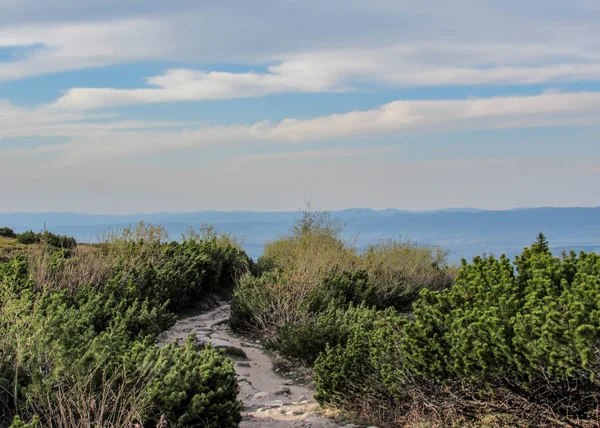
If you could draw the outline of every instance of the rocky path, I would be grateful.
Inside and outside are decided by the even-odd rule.
[[[249,343],[233,335],[226,326],[230,311],[229,305],[221,301],[218,307],[199,315],[180,320],[163,336],[162,343],[178,341],[183,344],[190,333],[195,333],[199,343],[211,343],[214,348],[225,347],[230,355],[239,355],[232,356],[240,388],[239,397],[243,404],[243,418],[240,428],[282,428],[286,427],[327,428],[342,427],[333,421],[324,417],[317,410],[317,404],[314,400],[312,390],[289,379],[284,379],[274,371],[272,358],[264,352],[259,344]]]

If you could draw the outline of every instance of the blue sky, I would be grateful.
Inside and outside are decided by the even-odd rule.
[[[209,1],[107,0],[5,0],[0,3],[0,180],[3,184],[0,212],[31,211],[66,211],[111,213],[218,210],[296,210],[309,200],[330,210],[351,207],[430,209],[464,206],[493,209],[533,206],[600,206],[600,29],[600,3],[595,0],[498,1],[306,0]]]

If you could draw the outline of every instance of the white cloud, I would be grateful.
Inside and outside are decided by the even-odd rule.
[[[196,63],[203,72],[179,70],[149,79],[148,84],[157,86],[125,91],[110,88],[74,89],[62,100],[65,105],[98,106],[116,104],[261,96],[281,92],[311,92],[347,89],[358,81],[400,86],[444,85],[515,84],[600,79],[599,10],[591,1],[575,0],[565,7],[554,0],[552,8],[540,0],[529,1],[527,6],[515,0],[495,4],[469,0],[458,0],[447,4],[390,0],[353,1],[350,5],[340,0],[325,2],[307,0],[301,4],[263,0],[244,5],[231,1],[202,3],[187,1],[162,2],[155,0],[126,2],[91,0],[84,7],[74,0],[63,0],[47,4],[41,0],[29,0],[27,16],[7,4],[0,16],[0,47],[44,45],[25,58],[12,62],[0,62],[0,81],[54,72],[124,63],[152,61],[183,61]],[[272,65],[267,73],[211,73],[206,64],[223,63]],[[560,10],[560,16],[550,13],[545,10]]]
[[[70,138],[70,142],[56,145],[49,149],[23,149],[1,152],[4,156],[13,155],[24,156],[50,150],[64,163],[77,163],[96,160],[144,156],[187,148],[208,148],[222,144],[262,142],[278,145],[349,139],[358,137],[397,136],[417,133],[438,132],[465,129],[492,129],[540,126],[594,124],[600,123],[600,92],[559,93],[547,92],[540,95],[449,100],[396,101],[386,104],[377,109],[324,116],[306,120],[286,119],[276,123],[264,121],[249,125],[214,126],[194,127],[177,122],[132,122],[114,120],[106,122],[86,121],[82,115],[79,122],[70,122],[67,111],[53,106],[48,106],[25,113],[20,109],[18,119],[7,120],[0,130],[0,138],[46,136],[58,136]],[[34,118],[33,124],[28,122],[29,117]]]
[[[267,73],[201,72],[183,69],[169,70],[166,74],[149,78],[147,82],[150,87],[139,89],[90,88],[71,88],[55,103],[59,107],[79,109],[89,109],[119,105],[257,97],[279,93],[302,92],[334,92],[351,90],[361,82],[400,87],[451,85],[530,84],[537,83],[600,80],[600,52],[589,55],[584,63],[581,58],[574,58],[579,62],[552,63],[544,65],[529,65],[516,63],[512,65],[498,65],[499,57],[508,56],[503,46],[437,46],[424,45],[415,46],[319,52],[288,57],[279,64],[270,67]],[[529,53],[536,51],[541,60],[556,60],[567,53],[556,46],[551,53],[544,47],[523,46],[512,50],[512,59],[524,61]],[[429,60],[419,62],[411,59],[429,50],[444,51],[450,58],[459,57],[460,61],[449,59],[433,63]],[[480,67],[486,61],[497,62],[493,67]],[[487,49],[495,52],[498,57],[486,54]]]

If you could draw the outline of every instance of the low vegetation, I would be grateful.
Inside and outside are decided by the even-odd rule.
[[[173,324],[177,314],[215,294],[231,301],[231,327],[239,332],[261,337],[268,348],[290,362],[313,368],[318,403],[352,421],[383,427],[416,426],[597,426],[600,422],[600,255],[572,252],[554,256],[543,234],[516,259],[478,257],[457,267],[448,264],[446,252],[402,239],[383,241],[360,252],[343,238],[343,225],[327,213],[307,209],[288,234],[266,245],[264,255],[254,264],[231,237],[219,235],[210,227],[186,233],[180,242],[169,242],[163,229],[144,225],[110,235],[99,245],[65,245],[69,240],[41,238],[28,245],[5,235],[0,242],[15,249],[0,267],[0,425],[18,427],[53,426],[185,426],[236,427],[241,419],[236,378],[230,359],[211,348],[198,348],[192,335],[184,345],[155,346],[158,335]]]
[[[245,276],[233,293],[232,327],[264,336],[268,347],[283,356],[314,367],[319,402],[361,422],[384,427],[409,426],[479,426],[550,425],[597,426],[599,421],[600,379],[600,257],[594,254],[567,253],[553,257],[543,234],[513,262],[504,257],[478,257],[458,268],[447,265],[445,252],[406,241],[384,241],[359,253],[341,239],[341,226],[325,214],[308,211],[288,235],[267,245],[264,257],[258,261],[256,276]]]
[[[597,426],[600,389],[598,378],[600,371],[600,322],[598,317],[600,306],[600,257],[594,254],[566,254],[553,258],[542,238],[512,263],[506,258],[475,258],[471,264],[464,263],[452,288],[441,292],[424,290],[415,305],[412,319],[382,313],[375,323],[361,325],[347,343],[329,347],[316,361],[318,398],[323,404],[343,408],[362,418],[384,425],[394,426],[432,419],[439,425],[551,425]]]
[[[167,242],[163,229],[141,225],[111,236],[99,246],[55,245],[56,241],[42,241],[0,266],[0,426],[23,426],[27,423],[61,427],[83,426],[122,427],[137,423],[146,426],[195,426],[221,427],[237,426],[240,416],[235,374],[231,361],[212,348],[198,349],[192,336],[184,346],[155,346],[157,336],[174,322],[176,312],[197,304],[212,294],[229,295],[237,277],[250,268],[250,260],[239,248],[213,234],[202,239],[198,236],[188,236],[180,242]]]
[[[370,247],[363,253],[359,253],[350,242],[346,242],[342,237],[343,225],[328,213],[307,209],[292,227],[289,235],[266,244],[264,254],[257,262],[255,274],[244,277],[234,292],[232,303],[232,326],[239,331],[259,332],[267,336],[275,335],[279,329],[314,322],[333,300],[342,308],[351,303],[359,304],[365,301],[367,305],[379,308],[393,307],[399,311],[408,310],[422,288],[440,290],[450,286],[456,273],[454,268],[448,265],[446,253],[438,249],[418,245],[408,240],[384,241]]]

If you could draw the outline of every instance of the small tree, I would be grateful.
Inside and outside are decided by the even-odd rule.
[[[549,247],[549,243],[543,232],[539,232],[536,238],[536,242],[532,245],[532,250],[536,251],[540,253],[549,253],[550,251]]]

